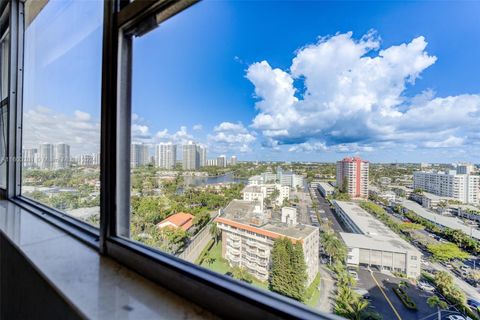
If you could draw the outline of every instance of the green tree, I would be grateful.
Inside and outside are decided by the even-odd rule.
[[[303,254],[303,247],[299,242],[294,245],[292,243],[288,238],[280,238],[275,240],[271,255],[272,265],[269,282],[270,290],[292,298],[301,301],[305,299],[306,281],[307,277],[306,272],[306,267]]]
[[[238,267],[234,267],[231,271],[232,277],[239,280],[249,283],[251,283],[253,282],[253,278],[248,272],[245,268]]]
[[[322,232],[321,239],[322,245],[330,260],[330,265],[332,262],[332,260],[344,261],[346,257],[347,251],[345,246],[341,240],[337,237],[336,237],[334,233],[330,231]]]
[[[436,306],[438,313],[438,320],[441,320],[441,311],[442,309],[446,309],[448,308],[448,304],[444,301],[440,299],[437,295],[433,295],[427,299],[427,303],[431,308],[435,308]]]
[[[368,307],[368,301],[362,298],[351,289],[351,287],[342,286],[338,288],[338,293],[336,297],[335,312],[340,315],[348,319],[357,320],[363,319]]]
[[[469,254],[462,250],[456,245],[452,243],[441,243],[439,244],[428,244],[427,248],[432,254],[434,259],[438,261],[448,261],[454,259],[459,259],[463,260],[468,258]]]
[[[209,233],[213,238],[215,242],[215,246],[217,244],[219,239],[221,235],[221,230],[218,226],[216,222],[215,223],[214,221],[210,227]]]

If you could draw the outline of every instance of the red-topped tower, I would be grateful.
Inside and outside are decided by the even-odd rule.
[[[354,157],[347,157],[342,160],[337,162],[336,176],[336,180],[337,186],[340,190],[344,190],[353,198],[368,198],[368,188],[369,184],[368,180],[369,172],[369,165],[368,161],[360,159],[361,158],[356,156]]]

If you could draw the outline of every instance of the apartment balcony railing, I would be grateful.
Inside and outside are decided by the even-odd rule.
[[[231,248],[229,248],[229,253],[233,255],[238,256],[240,253],[240,251],[234,248],[229,247]]]
[[[229,236],[231,240],[235,241],[239,241],[241,239],[240,236],[234,234],[230,234]]]
[[[233,241],[229,240],[228,239],[227,244],[230,246],[234,248],[237,248],[237,250],[240,246],[241,245],[239,241]]]
[[[238,256],[233,255],[229,254],[227,255],[227,259],[234,262],[238,262],[240,261],[240,257]]]

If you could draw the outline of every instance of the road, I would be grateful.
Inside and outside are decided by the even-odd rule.
[[[480,300],[480,294],[477,289],[473,287],[461,279],[457,277],[454,273],[444,266],[438,263],[432,263],[432,267],[436,270],[439,271],[445,271],[451,275],[454,280],[456,285],[462,290],[464,291],[467,296],[467,297],[472,298],[476,300]]]

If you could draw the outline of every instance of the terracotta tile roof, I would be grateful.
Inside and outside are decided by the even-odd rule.
[[[169,222],[178,228],[181,228],[186,231],[193,225],[193,221],[194,217],[192,214],[181,212],[179,212],[168,217],[156,225],[161,228],[163,223]]]

